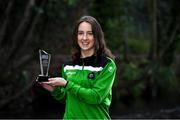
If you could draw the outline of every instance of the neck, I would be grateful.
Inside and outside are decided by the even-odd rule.
[[[94,50],[92,51],[81,51],[81,58],[84,58],[92,56],[94,54]]]

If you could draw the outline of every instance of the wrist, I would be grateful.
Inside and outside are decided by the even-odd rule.
[[[67,80],[64,86],[65,89],[66,87],[68,83],[68,82]]]

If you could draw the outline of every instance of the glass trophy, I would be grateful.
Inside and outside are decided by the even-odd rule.
[[[48,72],[49,72],[49,68],[50,64],[51,54],[49,54],[43,50],[39,50],[39,54],[40,64],[40,72],[41,72],[39,76],[37,77],[37,81],[40,82],[48,81],[49,77]]]

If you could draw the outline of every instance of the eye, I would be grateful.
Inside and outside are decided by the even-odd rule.
[[[78,35],[83,35],[84,34],[81,30],[80,32],[79,30]]]
[[[89,35],[93,35],[93,33],[91,32],[86,33]]]

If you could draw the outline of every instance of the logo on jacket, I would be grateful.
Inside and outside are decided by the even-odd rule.
[[[109,72],[113,72],[113,67],[111,65],[108,69]]]
[[[71,71],[70,71],[65,74],[69,75],[73,75],[77,73],[74,71],[75,72]]]
[[[95,78],[95,74],[96,73],[92,72],[88,74],[88,79],[91,80]]]

